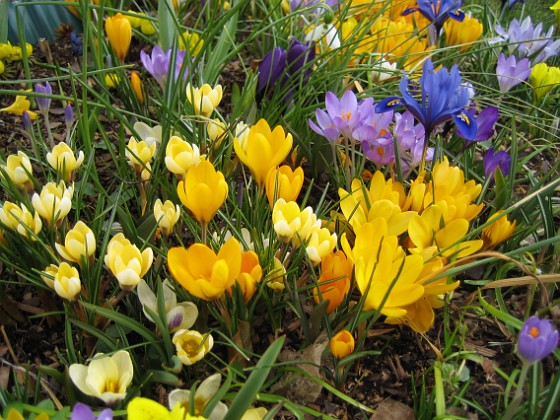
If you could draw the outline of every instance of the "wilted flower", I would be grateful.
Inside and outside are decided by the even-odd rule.
[[[132,35],[132,30],[131,25],[128,19],[120,13],[118,13],[114,16],[106,18],[105,28],[110,44],[118,59],[123,62],[128,52],[130,46]]]
[[[185,302],[177,303],[177,297],[169,281],[166,278],[163,282],[163,291],[167,326],[170,332],[174,332],[180,329],[188,329],[193,326],[198,316],[198,310],[195,304],[191,302]],[[148,307],[153,313],[158,314],[158,299],[156,295],[150,288],[144,280],[140,280],[137,289],[138,297],[142,305],[144,314],[150,321],[154,322],[153,318],[146,310]]]
[[[80,167],[84,160],[84,152],[79,150],[77,159],[71,148],[64,142],[61,142],[53,147],[52,151],[47,153],[46,159],[50,166],[60,174],[64,181],[69,182],[71,181],[73,172]]]
[[[383,112],[403,106],[425,127],[425,137],[428,141],[434,129],[439,125],[452,119],[468,140],[474,138],[476,134],[476,120],[466,113],[465,109],[468,105],[470,100],[469,89],[463,85],[457,65],[453,66],[449,72],[445,67],[435,71],[432,61],[428,58],[424,63],[418,94],[411,88],[411,81],[406,75],[402,78],[399,86],[402,97],[388,97],[376,105],[376,112]],[[412,93],[416,94],[415,98]]]
[[[168,266],[173,278],[192,295],[207,301],[220,298],[235,282],[241,270],[242,262],[242,252],[239,242],[234,238],[230,238],[220,249],[217,254],[207,246],[196,242],[188,248],[176,247],[170,249],[167,256]]]
[[[75,262],[81,266],[84,260],[86,262],[95,254],[96,248],[96,240],[93,232],[83,221],[78,221],[72,230],[67,233],[65,239],[65,245],[55,244],[56,249],[62,258],[68,261]]]
[[[152,50],[151,55],[149,55],[143,51],[140,52],[140,59],[145,68],[156,80],[162,89],[164,89],[169,72],[170,74],[170,69],[172,49],[169,49],[165,54],[160,47],[156,45]],[[172,78],[173,76],[176,81],[181,72],[185,55],[185,51],[178,51],[175,57],[175,67],[171,72]],[[188,72],[186,68],[183,74],[183,80],[187,80]]]
[[[177,192],[180,200],[185,207],[190,210],[199,223],[206,224],[211,221],[214,216],[227,198],[229,189],[228,185],[222,172],[215,169],[211,162],[202,159],[198,164],[187,171],[184,181],[180,181],[177,187]]]
[[[534,97],[538,100],[540,100],[556,86],[560,85],[560,68],[558,67],[549,66],[544,63],[540,63],[534,66],[529,77],[529,82],[533,88]]]
[[[239,137],[234,137],[234,148],[237,155],[241,162],[249,168],[255,180],[259,186],[264,187],[266,182],[266,177],[269,170],[278,166],[284,161],[291,149],[293,141],[292,134],[286,134],[282,126],[276,126],[272,131],[266,119],[260,119],[257,123],[250,128],[247,136]]]
[[[488,219],[488,222],[493,221],[490,225],[483,229],[482,234],[485,249],[491,249],[510,238],[516,227],[516,219],[513,223],[509,221],[507,216],[502,216],[503,210],[499,210]]]
[[[29,191],[33,190],[33,184],[32,180],[33,174],[33,170],[31,162],[28,156],[23,151],[18,151],[17,155],[9,155],[5,165],[1,165],[0,177],[4,178],[4,172],[10,180],[17,187]]]
[[[104,261],[111,272],[117,279],[122,290],[131,290],[136,287],[140,280],[147,272],[151,266],[153,261],[153,253],[152,249],[148,247],[142,252],[125,237],[123,233],[117,233],[109,242],[107,246]]]
[[[195,143],[191,144],[176,136],[172,136],[169,141],[166,148],[165,164],[168,170],[182,179],[190,168],[196,166],[200,161],[200,152],[198,147]]]
[[[483,31],[483,24],[469,15],[466,15],[462,21],[458,21],[454,19],[448,20],[444,23],[443,27],[445,32],[447,45],[452,46],[461,45],[459,51],[464,52],[471,48],[473,43],[479,39]]]
[[[194,398],[191,399],[191,390],[176,389],[170,392],[169,395],[168,405],[170,408],[174,407],[178,404],[183,407],[189,412],[193,412],[195,416],[200,416],[208,403],[214,396],[217,392],[220,386],[221,380],[221,374],[217,373],[212,375],[200,383],[195,392]],[[207,420],[220,420],[224,418],[228,410],[227,405],[220,401],[219,401],[209,415]],[[194,407],[190,407],[191,401],[194,401]]]
[[[34,193],[31,199],[33,207],[46,222],[50,225],[54,225],[59,221],[65,218],[70,211],[72,206],[72,199],[74,191],[74,186],[73,184],[68,187],[67,188],[63,180],[60,183],[50,182],[44,185],[40,193]]]
[[[331,351],[334,357],[341,359],[350,355],[354,352],[355,343],[354,338],[350,332],[346,330],[341,330],[330,339],[329,346]]]
[[[100,399],[110,405],[122,400],[126,397],[126,390],[133,378],[133,364],[129,353],[123,350],[119,350],[110,356],[98,352],[92,359],[91,363],[87,366],[80,364],[72,364],[69,368],[69,375],[73,383],[85,394]]]
[[[491,147],[484,156],[483,163],[485,175],[487,177],[493,177],[495,172],[498,167],[504,176],[509,173],[511,163],[511,159],[507,152],[502,150],[496,153],[493,147]]]
[[[93,410],[88,406],[84,404],[79,402],[73,407],[70,420],[113,420],[113,413],[111,409],[107,408],[101,411],[97,417],[94,414]]]
[[[30,118],[33,120],[37,118],[37,113],[29,110],[30,108],[30,102],[25,95],[16,95],[14,102],[10,106],[0,109],[0,112],[6,112],[21,116],[26,110]]]
[[[193,105],[195,114],[209,117],[218,106],[222,98],[222,86],[219,84],[212,88],[208,83],[199,88],[192,87],[190,83],[186,87],[187,100]]]
[[[552,321],[544,319],[542,320],[535,316],[531,316],[524,323],[519,335],[517,346],[517,352],[522,359],[528,363],[533,363],[542,360],[557,348],[559,340],[559,333],[553,326]]]
[[[521,83],[527,79],[531,73],[530,63],[528,58],[523,58],[518,62],[514,54],[506,58],[502,52],[498,58],[496,73],[501,93],[509,92],[513,87]]]
[[[36,240],[35,236],[39,233],[42,227],[42,223],[38,213],[31,213],[23,203],[19,206],[6,200],[0,209],[0,221],[6,228],[17,232],[24,237]]]
[[[527,16],[521,23],[515,18],[511,21],[507,32],[499,25],[495,26],[495,31],[499,36],[492,41],[507,42],[508,50],[510,54],[514,54],[519,58],[529,58],[533,64],[545,62],[549,57],[556,56],[560,51],[560,40],[554,38],[553,33],[554,29],[551,25],[547,33],[542,33],[542,21],[537,26],[533,26],[531,16]]]
[[[38,96],[35,99],[41,113],[45,115],[49,112],[51,102],[51,98],[47,97],[43,97]],[[52,95],[52,87],[48,81],[44,83],[36,83],[34,89],[35,93],[38,93],[44,95]]]
[[[337,251],[324,257],[321,261],[321,274],[317,280],[318,286],[313,289],[313,295],[316,303],[325,300],[329,301],[327,309],[327,313],[332,313],[342,302],[348,293],[350,288],[353,265],[352,261],[347,258],[343,251]]]
[[[277,199],[282,198],[286,201],[295,201],[300,193],[304,180],[304,173],[302,167],[298,167],[293,171],[288,165],[284,165],[278,168],[271,168],[268,173],[266,179],[266,192],[270,206],[272,207]]]
[[[189,366],[201,360],[213,347],[213,337],[208,333],[203,335],[197,331],[185,329],[180,329],[174,335],[172,341],[175,345],[178,358],[184,365]]]
[[[166,200],[163,204],[160,199],[157,199],[154,205],[154,216],[162,234],[167,237],[171,234],[175,225],[178,221],[180,217],[181,212],[180,207],[169,200]]]

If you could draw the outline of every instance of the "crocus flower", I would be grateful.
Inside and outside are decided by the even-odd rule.
[[[193,105],[195,114],[209,117],[218,106],[222,99],[222,86],[219,84],[212,88],[209,84],[205,84],[199,88],[195,88],[188,83],[186,89],[187,100]]]
[[[492,42],[502,42],[507,43],[508,50],[510,54],[515,54],[519,58],[529,58],[533,64],[544,62],[550,57],[555,56],[560,52],[560,39],[554,39],[553,34],[554,28],[551,26],[546,34],[542,32],[542,21],[534,27],[530,16],[527,16],[521,23],[515,18],[511,21],[507,31],[498,24],[494,29],[499,36],[492,40]]]
[[[336,246],[337,242],[337,237],[336,233],[332,233],[326,228],[316,228],[311,231],[305,243],[307,255],[312,263],[316,265],[320,263],[324,257],[330,254]]]
[[[96,248],[96,240],[93,232],[83,221],[78,221],[74,227],[66,234],[64,246],[58,243],[55,244],[56,249],[61,257],[68,261],[74,262],[82,266],[82,261],[87,261],[95,254]]]
[[[72,364],[69,368],[69,375],[73,383],[85,394],[102,400],[106,404],[110,405],[122,400],[126,397],[126,391],[133,378],[133,364],[129,353],[124,350],[120,350],[109,356],[102,353],[97,353],[92,359],[91,363],[87,366],[80,364]]]
[[[310,234],[321,227],[321,221],[318,220],[311,207],[306,207],[303,211],[295,201],[286,202],[283,198],[279,198],[273,207],[272,218],[274,229],[281,241],[286,243],[291,242],[296,247],[306,242]]]
[[[169,420],[199,420],[200,417],[191,416],[186,412],[185,407],[176,404],[171,411],[161,404],[148,398],[140,397],[135,397],[129,403],[126,410],[128,420],[164,419]]]
[[[266,181],[266,192],[269,204],[272,208],[277,199],[282,198],[287,201],[295,201],[299,194],[303,185],[304,177],[303,169],[299,167],[293,170],[287,165],[284,165],[278,168],[271,168],[267,174]]]
[[[463,5],[464,0],[418,0],[416,6],[407,9],[402,13],[403,17],[411,13],[418,12],[432,23],[435,27],[438,34],[445,21],[449,18],[459,21],[463,21],[465,14],[458,9]]]
[[[193,215],[199,223],[206,224],[211,221],[214,216],[227,198],[229,189],[228,185],[222,172],[215,169],[211,162],[202,159],[198,164],[187,171],[184,181],[180,181],[177,186],[177,191],[179,198],[182,203]]]
[[[489,106],[481,111],[476,118],[477,126],[476,134],[474,138],[468,139],[462,132],[460,128],[456,132],[458,136],[471,141],[484,141],[489,139],[494,136],[495,132],[494,127],[498,119],[499,115],[498,107]],[[471,118],[475,118],[475,110],[471,107],[467,112]]]
[[[19,188],[29,191],[33,190],[33,184],[32,180],[33,176],[33,170],[31,162],[28,156],[23,151],[18,151],[17,155],[9,155],[5,164],[0,165],[1,170],[0,173],[0,177],[3,178],[5,173],[11,182]]]
[[[83,151],[79,151],[77,159],[72,149],[65,142],[61,142],[53,147],[52,151],[47,153],[46,158],[47,161],[52,168],[58,172],[64,181],[69,182],[71,181],[73,172],[80,167],[83,162],[85,157]]]
[[[485,175],[487,177],[493,177],[495,172],[498,167],[504,176],[509,173],[511,163],[511,159],[507,152],[502,150],[496,153],[495,152],[493,147],[491,147],[484,156],[483,163]]]
[[[143,122],[136,122],[133,127],[136,132],[141,140],[145,141],[149,147],[153,143],[161,144],[162,140],[162,125],[150,126]]]
[[[267,90],[272,88],[283,75],[286,68],[286,51],[280,47],[275,47],[267,54],[259,65],[259,73],[257,85],[257,93]]]
[[[197,165],[201,160],[199,148],[195,143],[191,144],[176,136],[172,136],[169,140],[166,149],[165,163],[168,170],[174,174],[180,179],[183,179],[189,169]]]
[[[516,219],[513,223],[509,221],[507,216],[502,216],[503,210],[499,210],[488,219],[488,222],[493,221],[490,225],[483,229],[482,234],[484,245],[484,249],[491,249],[510,238],[515,230],[516,226]]]
[[[16,95],[14,102],[10,106],[0,109],[0,112],[6,112],[11,113],[17,115],[23,115],[24,112],[27,111],[31,119],[34,120],[37,118],[37,113],[29,110],[30,108],[30,102],[25,95]]]
[[[427,59],[424,63],[419,89],[420,97],[415,98],[413,95],[414,91],[411,87],[410,79],[406,75],[402,78],[399,86],[402,97],[387,97],[376,105],[376,112],[384,112],[397,107],[404,107],[413,114],[416,119],[424,126],[427,141],[437,126],[452,119],[468,140],[476,137],[476,120],[466,113],[465,109],[468,105],[470,100],[469,88],[463,84],[457,65],[453,66],[449,72],[445,67],[435,72],[432,60]]]
[[[129,165],[133,167],[135,172],[141,176],[142,180],[146,181],[150,179],[151,175],[151,167],[150,162],[155,153],[157,144],[155,141],[148,145],[145,141],[138,141],[133,137],[131,137],[125,150],[125,155],[128,161]]]
[[[235,238],[231,238],[221,247],[217,254],[207,246],[196,242],[188,248],[174,247],[168,251],[168,262],[169,270],[174,279],[192,295],[207,301],[218,299],[233,285],[240,272],[242,263],[242,253],[240,244]]]
[[[68,129],[72,122],[74,112],[71,103],[67,103],[67,104],[65,107],[64,117],[67,128]]]
[[[169,395],[168,405],[170,409],[178,405],[184,407],[187,411],[191,411],[191,402],[194,402],[195,407],[193,411],[196,415],[200,415],[204,410],[206,406],[218,391],[221,381],[221,373],[215,373],[200,383],[195,392],[194,398],[191,398],[191,390],[176,389],[170,392]],[[207,420],[220,420],[224,418],[227,413],[228,409],[227,405],[220,401],[219,401],[209,415]]]
[[[171,234],[175,225],[178,221],[180,217],[181,213],[180,207],[169,200],[166,200],[163,204],[160,199],[157,199],[154,205],[153,213],[159,228],[162,234],[167,237]]]
[[[312,42],[301,43],[294,37],[291,38],[286,58],[287,62],[287,71],[288,77],[295,75],[300,70],[315,59],[316,51],[314,43]],[[311,73],[311,69],[307,68],[304,73],[304,81]]]
[[[235,283],[239,288],[246,303],[252,298],[257,289],[257,284],[261,281],[263,272],[257,254],[253,251],[244,251],[242,254],[242,263],[240,272]],[[232,288],[228,288],[228,292],[231,296],[233,293]]]
[[[110,44],[118,59],[123,62],[126,57],[131,42],[132,34],[132,30],[131,25],[128,19],[120,13],[118,13],[114,16],[106,18],[105,28]]]
[[[521,358],[529,363],[533,363],[542,360],[557,348],[559,340],[559,333],[554,327],[551,321],[545,319],[541,320],[536,316],[531,316],[524,323],[519,335],[517,346],[517,351]]]
[[[169,49],[165,54],[159,46],[155,46],[152,50],[151,55],[149,55],[143,51],[140,52],[140,59],[145,68],[156,80],[162,89],[164,89],[168,75],[170,71],[169,67],[171,63],[171,59],[172,49]],[[172,74],[175,80],[179,77],[186,52],[184,51],[180,51],[176,53],[175,62],[175,68]],[[188,72],[186,68],[183,74],[183,80],[187,80]]]
[[[70,44],[71,48],[75,55],[81,56],[83,52],[83,42],[82,37],[77,35],[73,32],[71,32],[70,35]]]
[[[551,10],[554,12],[557,26],[560,26],[560,0],[558,0],[554,5],[550,7],[550,11]]]
[[[341,330],[330,339],[329,346],[331,351],[334,357],[341,359],[350,355],[354,352],[355,343],[353,335],[349,331],[345,330]]]
[[[293,137],[290,133],[286,134],[282,126],[277,126],[271,129],[268,123],[265,119],[261,119],[249,129],[248,135],[234,138],[234,149],[239,159],[245,165],[249,168],[256,182],[260,186],[264,186],[266,182],[266,177],[269,170],[278,166],[284,161],[291,149],[293,141]]]
[[[16,204],[8,201],[5,201],[0,209],[0,221],[5,228],[15,231],[24,237],[36,240],[36,235],[42,230],[42,223],[37,210],[32,214],[22,202],[20,206]]]
[[[540,100],[556,86],[560,85],[560,68],[558,67],[549,66],[544,63],[539,63],[534,66],[529,77],[529,82],[533,88],[533,94],[536,100]]]
[[[139,73],[135,71],[132,71],[130,78],[132,88],[140,104],[142,104],[144,100],[143,92],[142,87],[142,82]]]
[[[81,290],[81,283],[79,273],[77,269],[66,262],[63,262],[58,266],[51,264],[48,274],[53,276],[52,281],[52,286],[51,286],[60,297],[69,301],[73,301],[77,299]]]
[[[472,45],[476,41],[479,39],[483,31],[483,24],[469,15],[466,15],[462,21],[458,21],[453,19],[446,21],[443,26],[446,37],[446,41],[447,45],[452,46],[461,45],[459,50],[463,52],[467,51]]]
[[[32,204],[35,209],[44,220],[50,225],[54,225],[61,220],[65,218],[70,211],[72,206],[72,199],[74,191],[74,186],[72,183],[68,188],[63,180],[60,183],[50,182],[44,185],[39,195],[37,192],[31,198]]]
[[[174,334],[172,341],[176,348],[177,356],[184,365],[189,366],[203,359],[206,354],[212,349],[214,343],[212,335],[208,333],[202,334],[197,331],[185,329],[181,329]]]
[[[94,414],[93,410],[88,406],[82,403],[77,403],[73,408],[70,420],[113,420],[113,413],[111,409],[107,408],[101,411],[97,417]]]
[[[346,257],[343,251],[339,250],[324,257],[321,261],[321,274],[317,281],[319,287],[313,288],[313,294],[316,304],[324,300],[328,300],[327,313],[332,313],[342,302],[348,293],[350,288],[353,265],[352,261]]]
[[[47,97],[41,97],[37,96],[35,100],[39,109],[42,114],[45,114],[49,112],[51,102],[51,98]],[[49,82],[47,82],[35,84],[34,90],[36,94],[37,93],[44,95],[52,95],[52,88]]]
[[[528,58],[523,58],[518,62],[514,54],[506,58],[502,52],[498,58],[496,73],[501,94],[503,93],[509,92],[513,87],[521,83],[527,79],[531,73],[530,63]]]

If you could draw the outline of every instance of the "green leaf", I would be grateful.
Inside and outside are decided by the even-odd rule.
[[[496,209],[499,210],[505,208],[511,197],[511,189],[509,184],[506,180],[500,168],[498,167],[495,172],[494,175],[496,191],[496,196],[494,202]]]
[[[176,20],[173,6],[170,0],[158,0],[159,38],[161,47],[164,52],[172,48],[176,37]]]
[[[285,340],[284,335],[273,342],[265,352],[255,367],[245,384],[234,399],[224,419],[225,420],[232,420],[241,418],[245,412],[254,400],[257,394],[260,390],[275,362],[281,350]]]

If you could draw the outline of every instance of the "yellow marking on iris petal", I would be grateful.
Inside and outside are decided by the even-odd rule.
[[[534,338],[538,337],[540,334],[540,332],[538,328],[537,327],[533,327],[529,330],[529,334]]]
[[[465,113],[460,113],[458,116],[462,121],[468,125],[471,125],[471,121],[469,116]]]
[[[400,104],[400,99],[393,99],[395,100],[388,101],[386,105],[387,106],[389,107],[394,106],[398,104]]]

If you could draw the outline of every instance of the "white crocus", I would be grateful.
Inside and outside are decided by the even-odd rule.
[[[216,373],[203,381],[199,386],[196,391],[193,399],[195,406],[193,411],[195,416],[200,416],[208,403],[214,396],[220,387],[221,379],[221,375]],[[178,404],[186,408],[186,412],[190,411],[190,403],[191,399],[189,390],[176,389],[170,392],[168,404],[171,409]],[[221,420],[226,414],[229,408],[222,402],[218,402],[212,411],[208,416],[208,420]]]

